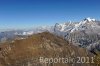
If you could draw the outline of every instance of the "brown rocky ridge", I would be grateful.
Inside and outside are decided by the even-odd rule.
[[[86,63],[86,60],[83,64],[80,60],[81,63],[77,63],[79,59],[78,57],[86,57],[84,58],[88,57],[90,58],[94,56],[94,55],[86,50],[86,49],[78,47],[73,45],[69,42],[58,36],[52,34],[48,32],[45,32],[36,34],[30,36],[25,39],[15,40],[13,42],[7,43],[7,42],[3,44],[0,45],[0,66],[96,66],[95,64],[91,62],[91,59],[89,59],[89,63]],[[76,59],[75,60],[75,62],[71,62],[65,63],[62,62],[58,63],[59,62],[55,63],[48,63],[48,62],[46,63],[40,62],[40,57],[45,58],[69,58],[69,60],[72,58]],[[62,60],[65,61],[66,61],[66,59]],[[45,59],[45,61],[49,61],[47,60]],[[50,61],[52,61],[51,59]]]

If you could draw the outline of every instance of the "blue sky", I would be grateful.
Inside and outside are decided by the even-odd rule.
[[[90,17],[98,19],[100,19],[100,0],[0,0],[0,29],[6,29],[11,28],[15,29],[20,28],[30,28],[35,26],[52,25],[53,25],[58,22],[59,23],[61,23],[66,22],[71,20],[72,21],[79,21],[86,17]]]

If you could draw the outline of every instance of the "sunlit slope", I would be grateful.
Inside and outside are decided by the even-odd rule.
[[[86,50],[85,49],[74,46],[69,42],[60,37],[54,35],[48,32],[42,32],[44,33],[40,33],[32,35],[26,38],[27,39],[15,40],[14,42],[10,43],[5,43],[1,45],[0,46],[0,66],[49,66],[47,65],[52,66],[72,66],[72,64],[78,66],[94,66],[94,64],[88,63],[77,63],[77,59],[79,59],[76,57],[91,57],[94,55],[92,54]],[[74,64],[73,62],[69,63],[70,62],[66,63],[61,63],[63,62],[57,63],[43,63],[39,61],[40,57],[49,58],[69,58],[67,57],[75,58],[76,60],[76,61]]]

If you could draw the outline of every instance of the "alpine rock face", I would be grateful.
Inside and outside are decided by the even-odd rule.
[[[75,23],[70,23],[72,22],[68,23],[60,24],[56,23],[54,29],[56,30],[54,31],[67,32],[71,33],[79,31],[83,31],[86,30],[84,31],[88,33],[88,29],[91,33],[91,31],[95,33],[96,33],[100,32],[100,31],[99,29],[100,29],[100,25],[99,25],[98,21],[97,21],[94,19],[89,18],[85,18],[85,19],[79,22]],[[99,30],[98,32],[97,30],[98,30]]]
[[[85,19],[79,22],[70,23],[72,22],[61,24],[56,23],[54,27],[54,33],[60,36],[63,36],[64,39],[71,41],[74,45],[84,47],[91,51],[95,51],[95,49],[100,50],[100,21],[95,20],[97,19],[85,18]]]

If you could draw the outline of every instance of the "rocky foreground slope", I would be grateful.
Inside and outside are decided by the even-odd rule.
[[[0,66],[96,66],[94,62],[92,61],[94,56],[93,54],[89,52],[85,49],[75,46],[69,42],[60,37],[54,35],[48,32],[45,32],[41,33],[35,34],[26,38],[27,39],[16,40],[10,43],[5,43],[1,45],[0,46]],[[83,56],[86,60],[84,62],[84,58],[83,61],[79,61],[81,60],[78,58],[82,58]],[[58,59],[60,58],[62,58],[64,58],[59,60],[61,61],[57,62],[57,58]],[[87,59],[88,57],[89,59],[89,60]],[[73,60],[74,58],[74,62]],[[68,63],[67,61],[68,59]],[[88,60],[88,64],[87,62]],[[51,58],[53,59],[50,59]]]

